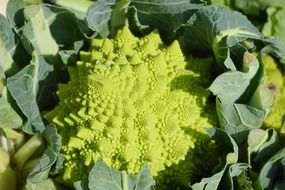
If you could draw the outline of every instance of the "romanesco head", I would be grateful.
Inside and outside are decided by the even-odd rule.
[[[263,60],[264,64],[265,82],[267,85],[272,91],[275,97],[275,101],[271,110],[264,122],[266,127],[272,127],[276,129],[280,129],[281,128],[282,120],[283,115],[285,115],[284,104],[285,106],[285,95],[284,80],[281,72],[278,68],[276,63],[272,57],[268,55],[266,55]]]
[[[90,52],[80,52],[81,60],[74,66],[69,67],[70,80],[68,84],[60,84],[58,88],[59,105],[44,116],[50,121],[57,125],[58,131],[62,138],[62,151],[65,156],[63,179],[69,184],[86,177],[96,161],[101,158],[111,167],[133,174],[138,172],[144,163],[147,162],[154,176],[174,165],[179,165],[185,158],[189,158],[184,169],[188,171],[169,172],[165,175],[184,177],[189,180],[189,175],[195,172],[188,172],[194,168],[199,171],[198,165],[191,161],[195,154],[193,150],[209,149],[213,144],[206,134],[205,128],[211,127],[216,118],[209,113],[214,112],[213,107],[206,107],[206,101],[210,92],[205,90],[209,83],[209,73],[211,60],[207,59],[196,61],[190,58],[187,62],[176,40],[169,46],[164,45],[156,31],[140,39],[132,35],[128,28],[121,29],[114,39],[92,39]],[[202,160],[196,159],[198,164]]]

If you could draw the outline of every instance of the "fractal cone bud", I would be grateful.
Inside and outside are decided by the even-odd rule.
[[[138,38],[132,35],[127,27],[119,31],[114,39],[92,39],[90,51],[80,53],[81,60],[77,61],[76,66],[69,66],[70,81],[66,84],[59,84],[58,91],[59,103],[56,108],[46,114],[45,118],[56,125],[59,133],[62,137],[62,152],[65,156],[64,171],[62,178],[65,182],[71,184],[76,181],[87,177],[89,172],[98,159],[102,158],[107,165],[119,170],[124,170],[132,174],[137,173],[146,161],[153,176],[158,177],[158,183],[164,183],[168,179],[162,180],[160,174],[167,176],[169,179],[182,177],[184,181],[191,179],[191,175],[200,169],[202,160],[215,158],[200,158],[195,157],[197,151],[215,152],[213,144],[205,129],[213,126],[217,122],[213,105],[207,105],[206,101],[210,94],[206,89],[210,84],[210,76],[211,59],[200,59],[186,58],[183,54],[177,41],[168,46],[161,41],[157,30],[142,38]],[[183,167],[186,171],[177,171],[173,165],[180,166],[182,162],[186,162]]]

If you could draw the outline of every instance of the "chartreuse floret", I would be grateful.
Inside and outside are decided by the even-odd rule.
[[[268,127],[272,127],[279,130],[282,124],[282,118],[285,114],[285,108],[284,110],[285,100],[285,96],[284,79],[281,72],[278,68],[276,63],[272,57],[268,55],[267,54],[264,58],[264,63],[265,77],[265,81],[268,87],[272,90],[275,97],[275,101],[273,106],[265,121],[265,126]]]
[[[207,107],[205,103],[210,93],[205,90],[209,83],[209,72],[212,60],[206,59],[199,61],[190,58],[187,62],[180,48],[179,44],[176,40],[169,46],[164,45],[156,31],[140,39],[132,35],[128,28],[121,29],[114,39],[92,39],[90,51],[80,53],[81,60],[74,66],[69,67],[70,80],[68,84],[60,84],[57,94],[59,98],[59,105],[45,116],[49,121],[57,125],[59,134],[61,134],[63,143],[62,150],[65,156],[63,180],[69,184],[86,177],[96,161],[101,158],[111,167],[133,174],[137,173],[145,162],[147,162],[153,175],[157,177],[160,173],[171,178],[184,178],[180,181],[187,181],[193,173],[201,171],[200,165],[207,165],[202,159],[194,157],[203,149],[213,153],[214,145],[209,138],[205,129],[215,123],[214,111],[213,107]],[[159,181],[163,182],[168,181],[160,177]],[[184,159],[185,165],[180,167]],[[163,172],[170,167],[169,172]]]

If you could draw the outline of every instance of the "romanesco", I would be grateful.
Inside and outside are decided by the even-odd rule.
[[[272,90],[274,95],[275,95],[275,101],[273,106],[270,112],[264,122],[266,127],[272,127],[276,129],[280,129],[283,115],[285,115],[284,104],[285,106],[285,91],[283,79],[281,71],[278,69],[277,65],[274,60],[271,56],[268,55],[264,57],[265,82],[266,82],[268,87]]]
[[[215,108],[206,104],[209,93],[206,89],[210,82],[210,72],[211,59],[197,60],[190,58],[187,62],[181,50],[178,42],[174,41],[169,47],[163,44],[157,31],[154,31],[150,34],[140,39],[132,35],[128,28],[122,28],[114,39],[92,39],[90,52],[80,52],[81,61],[74,66],[69,67],[70,80],[68,84],[59,84],[58,91],[59,105],[44,116],[47,120],[57,125],[59,133],[62,137],[62,151],[65,156],[63,180],[67,183],[71,184],[79,179],[86,178],[91,168],[98,159],[102,158],[106,164],[114,168],[133,174],[138,172],[143,164],[147,162],[153,175],[157,176],[159,183],[166,183],[162,176],[169,176],[169,179],[179,178],[186,186],[192,174],[197,175],[213,161],[205,163],[205,159],[216,159],[207,157],[207,153],[215,153],[215,146],[204,129],[216,125]],[[208,152],[202,156],[201,152]]]

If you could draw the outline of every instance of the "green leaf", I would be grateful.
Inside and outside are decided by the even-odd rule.
[[[48,145],[47,149],[46,150],[35,167],[31,172],[28,177],[27,180],[30,184],[33,184],[41,182],[47,179],[51,170],[53,165],[55,164],[58,160],[61,165],[63,161],[60,153],[59,152],[61,148],[61,137],[57,132],[56,127],[52,125],[47,125],[43,134],[43,136]],[[57,171],[51,172],[54,174],[58,173],[59,171],[62,167],[62,165],[61,166],[57,164],[56,166]]]
[[[22,124],[22,120],[21,118],[14,110],[4,97],[0,97],[0,128],[19,128]]]
[[[245,171],[249,168],[249,165],[245,163],[238,163],[231,165],[229,169],[230,171],[231,176],[232,178],[235,177],[239,176]]]
[[[268,138],[268,134],[265,130],[261,129],[253,129],[251,130],[250,130],[247,140],[248,147],[248,151],[253,152],[257,151],[260,147],[267,139]]]
[[[2,94],[2,93],[6,87],[6,78],[3,70],[0,68],[0,98]]]
[[[235,65],[230,56],[230,49],[228,49],[227,54],[227,58],[225,59],[224,64],[227,70],[234,71],[236,71],[237,70]]]
[[[67,10],[63,8],[55,6],[43,4],[41,6],[41,10],[42,10],[44,14],[44,18],[46,21],[50,29],[50,32],[52,37],[58,45],[61,51],[62,50],[72,50],[76,49],[76,50],[82,47],[84,37],[83,36],[80,30],[79,26],[78,21],[74,14]]]
[[[57,132],[57,131],[56,127],[52,125],[48,125],[48,127],[47,125],[43,134],[44,139],[45,139],[48,144],[55,152],[59,152],[61,148],[61,142],[62,138],[61,137]]]
[[[33,169],[26,180],[30,183],[37,183],[42,181],[48,178],[49,172],[51,167],[56,161],[56,154],[54,150],[50,147],[47,148],[47,149],[41,157],[39,161],[35,167]]]
[[[234,153],[232,154],[236,157],[233,162],[234,164],[237,161],[238,157],[238,147],[236,143],[232,137],[225,131],[223,129],[215,128],[208,128],[207,131],[210,137],[217,143],[221,146],[223,147],[223,149],[228,151],[228,153]]]
[[[283,3],[283,7],[271,7],[267,8],[266,13],[267,11],[267,21],[264,25],[263,29],[262,30],[263,35],[268,36],[273,36],[279,38],[284,41],[285,41],[285,21],[284,23],[285,15],[285,7]]]
[[[257,152],[253,155],[252,156],[252,162],[255,163],[259,163],[263,165],[271,156],[272,155],[278,151],[279,148],[280,150],[281,144],[280,146],[279,136],[275,129],[268,129],[266,130],[267,136],[266,134],[267,138],[266,141],[259,146]]]
[[[95,165],[90,172],[88,180],[89,180],[89,184],[88,185],[89,189],[96,190],[148,190],[152,190],[155,184],[155,183],[147,166],[148,165],[144,165],[140,172],[135,176],[133,175],[129,175],[124,171],[118,171],[110,168],[101,160],[99,160]],[[76,184],[79,185],[79,183]]]
[[[60,56],[63,63],[66,64],[71,63],[75,63],[77,60],[77,56],[79,52],[83,45],[83,41],[77,41],[75,42],[74,43],[74,49],[68,50],[60,50],[59,52],[59,56]]]
[[[13,56],[15,52],[16,47],[15,36],[11,27],[6,18],[0,14],[0,70],[5,71],[3,72],[8,72],[8,70],[13,69],[14,67],[18,67],[14,64]]]
[[[271,54],[281,60],[279,61],[282,62],[284,65],[285,63],[285,42],[276,38],[271,37],[263,40],[263,41],[265,45],[263,49],[261,51],[262,54],[270,53]]]
[[[30,53],[35,50],[41,55],[45,56],[50,61],[55,65],[57,63],[56,54],[64,55],[64,61],[67,61],[70,57],[74,56],[83,45],[83,36],[80,30],[79,26],[79,22],[76,18],[74,14],[67,10],[63,8],[50,5],[43,4],[41,5],[35,5],[29,6],[24,9],[25,17],[27,23],[21,27],[20,31],[21,35],[21,40],[25,47]]]
[[[28,133],[43,132],[45,127],[44,126],[39,109],[37,103],[41,98],[42,94],[40,92],[44,87],[40,88],[40,83],[44,81],[49,74],[49,73],[53,71],[53,66],[47,64],[43,57],[36,54],[34,54],[30,65],[27,66],[19,72],[13,76],[7,79],[7,87],[10,92],[12,96],[15,100],[25,116],[27,117],[27,122],[24,126],[23,130]]]
[[[40,182],[34,183],[29,183],[29,182],[24,186],[23,190],[59,190],[64,188],[59,187],[61,186],[57,184],[51,179],[47,179]]]
[[[126,18],[127,16],[126,11],[128,7],[129,1],[130,0],[118,0],[120,1],[112,0],[98,0],[90,6],[87,12],[86,19],[87,24],[91,29],[102,37],[107,37],[110,35],[114,35],[116,30],[117,29],[125,25],[126,23]]]
[[[84,20],[85,17],[88,9],[94,2],[90,0],[80,0],[80,2],[79,4],[77,0],[54,0],[53,2],[54,4],[69,10],[70,11],[75,14],[78,19],[83,20]]]
[[[233,11],[226,7],[218,6],[205,6],[196,12],[187,22],[185,26],[185,32],[184,39],[186,46],[190,48],[194,53],[199,54],[207,55],[214,54],[216,60],[220,63],[224,61],[227,57],[228,53],[227,52],[229,47],[232,47],[239,43],[244,41],[248,39],[261,39],[262,37],[260,33],[250,22],[245,16],[238,12]]]
[[[223,166],[225,167],[221,169],[221,171],[215,174],[210,177],[207,178],[203,178],[199,183],[195,183],[195,184],[191,186],[192,190],[217,190],[220,182],[223,176],[226,169],[226,166]]]
[[[274,186],[278,187],[279,186],[283,186],[285,178],[284,179],[285,163],[285,148],[283,148],[280,150],[268,160],[262,168],[259,175],[258,179],[255,183],[256,188],[260,188],[268,190],[270,189],[274,189]]]
[[[244,53],[242,71],[229,71],[222,74],[217,77],[209,88],[217,96],[216,109],[220,124],[229,134],[234,135],[234,138],[239,142],[245,139],[246,131],[251,129],[260,127],[265,117],[269,112],[274,100],[273,94],[262,82],[263,72],[263,68],[255,56],[246,52]]]
[[[211,177],[203,178],[200,182],[196,183],[191,186],[192,190],[217,190],[221,183],[226,172],[228,172],[228,167],[231,165],[236,163],[238,159],[238,147],[236,143],[232,138],[231,136],[221,129],[215,128],[211,128],[207,129],[208,133],[213,140],[220,146],[222,147],[226,154],[226,156],[213,171],[214,173]],[[237,172],[237,168],[233,168],[233,172],[232,176],[235,176]]]
[[[46,7],[38,5],[33,5],[26,7],[24,10],[24,15],[26,19],[27,20],[25,25],[21,28],[22,36],[22,40],[23,44],[30,53],[31,53],[35,50],[41,55],[48,56],[52,56],[56,55],[59,49],[59,48],[56,42],[52,36],[50,30],[48,22],[47,23],[48,18],[45,17],[45,12],[49,11]],[[49,18],[52,19],[54,18]]]
[[[242,103],[246,103],[245,102],[249,104],[248,102],[251,98],[254,99],[256,94],[257,94],[263,97],[261,98],[267,98],[263,100],[255,102],[255,101],[251,102],[253,107],[261,109],[267,111],[270,109],[273,102],[273,95],[266,86],[263,85],[264,81],[263,80],[264,70],[262,62],[262,55],[260,54],[256,57],[252,54],[245,52],[243,58],[243,64],[241,69],[242,71],[247,73],[249,78],[250,78],[250,84],[247,89],[242,95],[242,96],[239,101]]]
[[[233,138],[223,130],[214,128],[207,129],[209,134],[212,138],[223,150],[226,154],[226,158],[223,158],[213,171],[213,173],[210,177],[204,178],[199,182],[191,186],[193,190],[217,190],[222,189],[233,190],[237,188],[237,184],[243,189],[247,188],[247,190],[252,190],[251,185],[251,180],[247,176],[247,170],[249,169],[249,165],[245,163],[237,163],[239,150],[237,145]]]
[[[62,172],[64,168],[64,163],[65,157],[64,159],[64,154],[58,152],[57,154],[57,158],[56,162],[51,169],[49,173],[52,176],[62,173]]]
[[[98,161],[97,162],[90,172],[89,177],[89,185],[88,185],[90,189],[94,189],[95,190],[99,189],[106,190],[121,190],[122,188],[122,183],[121,172],[116,170],[113,170],[106,165],[102,160]]]
[[[209,89],[213,94],[217,96],[222,103],[232,103],[239,99],[240,97],[247,88],[250,83],[250,79],[246,73],[243,73],[239,71],[230,71],[222,74],[217,77],[213,82],[209,88]]]
[[[276,182],[275,187],[274,185],[274,190],[281,190],[285,189],[285,181],[284,180]]]
[[[88,181],[78,181],[74,183],[74,186],[75,190],[89,190],[88,185]]]
[[[248,105],[252,106],[258,109],[265,110],[267,115],[271,109],[271,108],[274,103],[274,99],[275,101],[272,91],[264,84],[260,84],[248,102]]]
[[[251,179],[247,176],[247,170],[249,169],[249,165],[245,163],[236,163],[234,164],[229,166],[229,167],[223,179],[222,184],[218,187],[221,189],[236,190],[234,189],[247,190],[253,190],[252,187],[252,183]]]
[[[154,28],[158,28],[163,35],[163,39],[170,41],[175,37],[176,33],[181,26],[188,20],[191,15],[203,6],[205,5],[205,1],[199,0],[194,1],[194,0],[185,1],[183,0],[171,0],[167,1],[161,0],[131,0],[129,7],[129,14],[128,16],[130,24],[130,28],[140,35],[144,34]]]
[[[152,190],[155,184],[155,182],[152,176],[148,166],[146,165],[148,164],[144,164],[142,168],[138,174],[137,175],[135,179],[134,177],[135,183],[135,190]]]
[[[6,12],[7,18],[13,27],[17,28],[23,25],[25,20],[24,17],[23,13],[24,3],[22,0],[9,0],[7,4],[7,8]]]
[[[221,127],[228,133],[232,135],[235,134],[237,135],[254,128],[259,128],[262,124],[265,117],[265,111],[256,108],[245,104],[233,103],[223,103],[217,99],[216,100],[216,107],[217,113]],[[241,138],[235,138],[235,140],[240,140],[245,139],[244,133],[243,136],[238,136]]]
[[[247,95],[253,95],[249,91],[249,89],[256,89],[259,83],[260,79],[260,74],[261,70],[257,58],[253,55],[247,52],[245,52],[243,56],[242,72],[236,70],[225,72],[218,76],[213,82],[209,88],[209,90],[213,92],[213,94],[217,96],[222,103],[232,103],[238,100],[243,99],[248,99]],[[226,61],[229,65],[229,59],[227,58],[224,63],[227,68]],[[231,69],[235,69],[232,64]],[[270,106],[274,102],[270,101]]]

